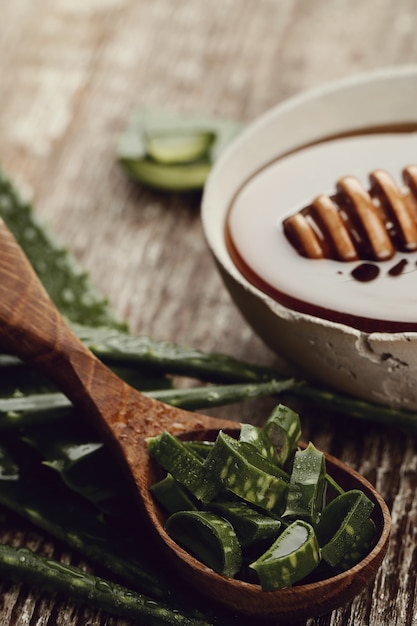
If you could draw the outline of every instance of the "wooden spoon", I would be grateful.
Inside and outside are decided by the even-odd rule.
[[[372,486],[363,478],[336,459],[327,455],[328,471],[344,488],[360,488],[375,502],[374,519],[378,533],[376,545],[363,561],[344,573],[322,581],[271,592],[263,592],[260,586],[227,578],[216,573],[191,556],[174,542],[163,529],[164,515],[152,499],[148,488],[157,479],[158,471],[147,452],[145,439],[166,430],[186,438],[214,438],[220,428],[236,434],[239,429],[235,422],[200,415],[175,408],[149,398],[124,383],[100,362],[79,340],[68,327],[47,294],[20,247],[3,222],[0,219],[0,348],[4,351],[16,355],[45,374],[94,423],[133,481],[132,499],[136,493],[150,524],[169,561],[188,584],[213,600],[239,613],[261,618],[296,620],[325,613],[348,601],[365,587],[373,577],[386,552],[390,528],[390,519],[386,504]]]

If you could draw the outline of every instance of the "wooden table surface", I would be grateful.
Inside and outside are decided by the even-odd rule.
[[[199,215],[200,195],[161,194],[130,183],[115,161],[115,145],[133,107],[158,107],[181,112],[215,114],[248,123],[274,105],[307,88],[370,69],[413,62],[417,57],[417,14],[414,0],[377,0],[371,3],[355,0],[2,0],[0,46],[0,165],[33,202],[40,217],[89,272],[98,290],[107,296],[117,316],[128,321],[132,331],[210,351],[219,351],[262,364],[277,364],[277,358],[254,335],[237,312],[216,271],[204,240]],[[380,490],[392,510],[393,534],[388,555],[373,585],[348,606],[323,617],[307,621],[308,626],[417,625],[416,577],[417,533],[417,455],[414,437],[405,436],[392,428],[324,415],[311,415],[307,407],[302,407],[305,436],[358,469]],[[0,602],[1,626],[129,626],[133,623],[24,586],[3,584]],[[0,539],[55,555],[53,540],[2,510],[0,514]],[[269,399],[216,412],[246,421],[270,409],[276,400]],[[60,557],[91,567],[67,549]]]

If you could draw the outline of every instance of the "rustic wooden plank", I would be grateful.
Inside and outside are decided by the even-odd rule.
[[[0,38],[0,163],[33,199],[39,214],[89,271],[97,287],[108,296],[117,315],[128,320],[133,331],[210,350],[221,350],[256,362],[277,363],[276,357],[256,338],[236,311],[217,274],[204,241],[199,218],[199,195],[163,194],[140,188],[127,180],[114,161],[115,145],[133,106],[163,106],[187,112],[209,112],[249,122],[281,100],[323,82],[377,67],[413,62],[417,57],[415,2],[407,0],[364,3],[359,0],[285,0],[230,0],[197,2],[190,0],[66,0],[2,0],[2,32]],[[416,625],[417,619],[415,596],[417,458],[413,437],[405,438],[396,431],[338,417],[316,415],[302,406],[306,437],[347,461],[373,481],[392,507],[394,532],[388,556],[373,586],[347,607],[324,617],[307,621],[309,626]],[[128,622],[75,606],[71,601],[3,582],[0,604],[0,621],[4,626],[49,625],[128,626]],[[1,539],[60,553],[56,544],[6,513],[1,519]],[[242,407],[233,407],[215,413],[256,420],[273,406],[272,399]],[[66,553],[73,563],[80,557]]]

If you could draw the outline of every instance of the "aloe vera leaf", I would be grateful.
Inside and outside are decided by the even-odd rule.
[[[96,292],[90,281],[89,276],[81,269],[67,250],[58,244],[54,238],[36,216],[30,204],[24,201],[5,174],[0,171],[0,215],[13,233],[25,252],[49,294],[63,315],[73,322],[88,323],[94,325],[115,327],[125,329],[126,325],[120,322],[114,317],[106,300]]]
[[[270,368],[254,365],[221,353],[210,353],[164,341],[157,341],[145,336],[137,336],[111,328],[95,328],[77,324],[71,326],[84,344],[97,356],[107,363],[130,365],[137,365],[176,375],[182,375],[214,382],[245,382],[268,381],[278,378],[277,372]]]
[[[196,387],[185,389],[171,389],[145,392],[152,397],[168,404],[190,410],[221,406],[250,400],[262,397],[278,394],[290,388],[294,383],[293,379],[288,379],[284,380],[272,380],[268,382],[232,384],[226,385],[214,385],[202,387]]]
[[[73,407],[69,401],[63,394],[55,392],[23,395],[19,390],[14,397],[0,398],[0,430],[7,430],[30,426],[56,420],[60,421],[69,416],[72,412]]]
[[[314,406],[330,412],[332,414],[344,414],[356,419],[368,420],[372,422],[394,426],[399,429],[408,432],[417,432],[417,413],[414,411],[410,411],[384,405],[363,400],[347,394],[340,393],[334,390],[312,385],[305,381],[297,381],[294,385],[286,391],[286,395],[294,397],[302,400],[306,400]]]
[[[16,455],[15,446],[2,442],[0,449],[0,504],[21,516],[58,539],[63,541],[72,548],[78,550],[88,558],[112,571],[124,581],[147,593],[159,598],[168,598],[169,592],[160,577],[144,557],[141,563],[141,555],[135,551],[129,541],[113,531],[111,526],[98,517],[96,511],[64,485],[46,468],[39,463],[28,462],[27,455]]]
[[[132,367],[142,367],[163,371],[167,373],[188,376],[214,382],[241,381],[275,381],[278,386],[281,381],[284,385],[291,379],[291,383],[283,391],[283,401],[287,398],[306,400],[313,406],[334,413],[347,415],[352,418],[390,425],[407,432],[417,432],[417,412],[410,411],[367,401],[323,387],[312,385],[302,380],[282,378],[279,373],[270,368],[250,364],[222,354],[212,354],[194,350],[190,348],[162,342],[156,342],[145,337],[133,337],[124,333],[116,334],[116,338],[126,338],[126,346],[119,347],[112,356],[110,346],[93,346],[93,350],[104,361],[110,362],[131,363]],[[0,355],[0,370],[3,365],[18,367],[21,363],[7,355]],[[216,406],[213,402],[206,405],[199,403],[199,407]],[[109,329],[97,329],[98,333],[107,333]],[[133,353],[129,352],[130,348],[124,351],[129,343]],[[139,352],[134,353],[134,342]],[[3,395],[0,386],[0,396]]]
[[[285,381],[273,381],[262,383],[254,383],[219,386],[210,386],[176,389],[143,390],[144,394],[168,404],[190,410],[206,408],[240,402],[281,393],[292,385],[292,380]],[[59,392],[23,395],[19,393],[15,397],[7,398],[0,398],[0,430],[56,420],[66,417],[71,406],[69,400]]]
[[[84,344],[99,358],[108,365],[114,366],[123,366],[144,372],[149,376],[152,372],[189,377],[211,382],[256,382],[277,380],[281,378],[277,372],[270,368],[256,365],[236,359],[228,355],[220,353],[208,353],[191,348],[164,341],[157,341],[145,336],[138,336],[122,332],[117,329],[101,327],[97,328],[73,324],[72,328]],[[0,354],[0,368],[5,367],[9,369],[25,366],[17,358]]]
[[[6,545],[0,545],[0,574],[9,580],[21,583],[27,583],[54,593],[63,593],[77,601],[85,603],[115,615],[129,617],[152,626],[208,626],[210,622],[185,615],[178,610],[109,580],[92,575],[77,567],[59,562],[50,558],[41,556],[26,548],[17,548]]]
[[[40,396],[45,395],[50,395],[50,399],[52,406],[55,402],[59,405],[70,404],[66,401],[62,401],[58,399],[60,395],[55,386],[33,369],[22,364],[22,368],[18,366],[2,367],[0,363],[0,398],[10,399],[17,398],[35,398],[34,403],[42,403],[46,411],[48,408],[48,404],[46,400],[42,402]],[[110,367],[116,375],[117,375],[131,386],[142,391],[151,391],[149,390],[161,391],[169,389],[173,389],[174,382],[172,377],[165,376],[161,374],[147,375],[141,369],[114,365]],[[25,408],[29,409],[31,405],[30,399],[25,404]],[[36,397],[40,397],[37,402]]]
[[[34,428],[26,429],[20,438],[36,450],[45,465],[54,470],[71,490],[81,495],[96,506],[103,512],[110,515],[129,515],[129,493],[123,477],[111,461],[111,457],[107,449],[94,432],[86,426],[72,414],[72,419],[38,426]]]

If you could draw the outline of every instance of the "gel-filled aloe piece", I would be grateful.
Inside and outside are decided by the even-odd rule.
[[[227,576],[233,577],[239,571],[242,561],[240,544],[232,525],[226,520],[212,512],[202,511],[187,511],[175,513],[169,517],[166,524],[166,529],[169,535],[179,544],[183,546],[201,561],[217,572]]]
[[[198,129],[189,129],[173,128],[170,130],[161,131],[151,133],[145,137],[145,143],[147,155],[156,162],[169,165],[171,164],[186,163],[200,159],[207,155],[209,149],[215,139],[215,134],[211,131],[206,131]]]
[[[282,467],[297,448],[298,442],[301,436],[301,427],[299,415],[291,409],[279,403],[274,409],[269,416],[262,429],[263,434],[268,438],[274,447],[277,461]]]
[[[313,528],[310,524],[298,519],[284,530],[269,549],[254,562],[250,564],[250,568],[256,571],[263,591],[271,591],[290,586],[302,579],[314,570],[319,563],[321,558],[319,545]]]

